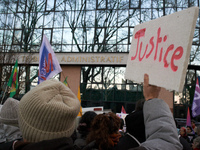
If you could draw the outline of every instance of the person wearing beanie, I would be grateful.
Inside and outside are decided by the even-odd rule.
[[[18,115],[19,121],[19,126],[23,136],[24,141],[17,141],[13,146],[13,150],[41,150],[39,149],[47,150],[45,149],[52,150],[57,150],[62,149],[69,150],[73,149],[73,141],[70,137],[75,129],[75,121],[80,109],[80,103],[78,99],[72,91],[66,86],[61,82],[54,79],[50,79],[41,83],[27,93],[23,96],[19,103]]]
[[[4,131],[2,138],[4,139],[0,139],[1,141],[1,143],[14,141],[22,138],[22,135],[18,126],[18,114],[17,116],[19,101],[13,98],[8,98],[4,103],[1,108],[0,113],[0,122],[2,126],[2,130]]]

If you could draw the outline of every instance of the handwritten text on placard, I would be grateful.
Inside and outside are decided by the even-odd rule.
[[[159,57],[158,61],[164,63],[164,67],[169,67],[169,63],[173,72],[177,71],[178,67],[174,63],[175,60],[179,60],[182,57],[183,53],[183,47],[181,46],[175,47],[175,45],[173,44],[169,45],[169,46],[165,52],[164,54],[163,52],[163,48],[162,46],[159,52],[158,49],[158,45],[163,42],[163,43],[167,41],[167,35],[166,35],[163,37],[160,36],[161,28],[159,27],[157,31],[157,37],[153,36],[149,39],[149,43],[146,44],[146,47],[145,44],[146,43],[143,43],[142,39],[145,35],[146,28],[144,28],[140,30],[135,33],[134,37],[137,41],[137,47],[135,55],[131,57],[131,60],[134,60],[138,57],[139,61],[141,61],[145,58],[146,59],[148,59],[150,55],[154,55],[154,61],[158,60],[157,59],[157,55],[159,55]],[[167,59],[168,55],[170,52],[173,53],[173,54],[170,60],[172,61],[170,62],[168,62]],[[145,47],[145,50],[143,54],[141,54],[141,49]],[[138,51],[139,51],[139,55],[138,56]]]

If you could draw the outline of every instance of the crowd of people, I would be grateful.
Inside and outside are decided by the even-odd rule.
[[[71,90],[61,82],[54,79],[47,80],[41,83],[24,95],[20,101],[12,98],[8,98],[3,105],[0,106],[0,150],[193,150],[200,150],[200,127],[196,127],[194,120],[192,123],[192,128],[188,127],[181,127],[178,131],[171,112],[167,104],[161,99],[157,99],[161,88],[149,84],[149,76],[145,73],[144,78],[143,91],[144,99],[139,100],[136,105],[135,110],[126,116],[125,121],[121,119],[113,112],[98,114],[92,111],[84,113],[79,122],[78,126],[76,127],[76,121],[80,108],[80,102]],[[126,132],[123,131],[123,125],[126,124]]]

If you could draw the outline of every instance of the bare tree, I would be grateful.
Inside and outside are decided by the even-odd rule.
[[[70,12],[62,12],[68,24],[71,29],[72,36],[74,44],[76,44],[78,52],[122,52],[127,51],[127,46],[129,38],[131,35],[128,30],[123,30],[124,26],[128,26],[128,20],[136,16],[136,9],[132,9],[132,10],[128,12],[129,4],[126,0],[105,1],[103,0],[96,1],[90,0],[84,0],[80,3],[80,1],[70,0],[66,0],[67,7],[72,11]],[[83,85],[83,90],[85,90],[88,82],[95,82],[96,77],[102,73],[102,68],[98,67],[94,67],[88,66],[90,67],[82,67],[82,72],[84,87]],[[105,84],[104,86],[105,90],[109,85],[110,81],[114,79],[108,77],[103,79]],[[87,8],[92,10],[97,8],[96,14],[91,11],[86,11]],[[133,7],[140,8],[141,4],[140,2]],[[73,11],[77,6],[80,11]],[[110,73],[110,68],[107,68],[107,71],[103,71],[109,73]],[[122,45],[123,42],[126,43],[126,47]],[[116,46],[121,42],[121,46]],[[121,35],[116,38],[117,34]],[[99,2],[96,4],[94,3]]]
[[[48,21],[45,25],[39,20],[44,16],[51,14],[51,10],[47,11],[43,11],[46,1],[20,0],[21,1],[11,0],[0,0],[1,6],[1,11],[5,12],[0,15],[0,27],[4,32],[0,36],[0,40],[4,43],[0,47],[2,61],[1,66],[2,77],[5,78],[1,84],[1,93],[3,93],[5,88],[4,88],[10,76],[13,67],[9,65],[13,63],[10,59],[7,62],[4,57],[5,53],[9,52],[10,57],[14,59],[14,63],[17,57],[17,52],[29,52],[31,57],[31,52],[39,52],[39,46],[41,42],[42,34],[42,28],[46,25],[48,25]],[[16,96],[20,93],[20,89],[26,92],[30,90],[30,83],[36,78],[38,74],[37,72],[37,68],[31,69],[29,63],[31,62],[25,62],[25,65],[19,67],[19,79],[23,82],[19,82],[19,89]],[[31,60],[26,60],[29,61]]]

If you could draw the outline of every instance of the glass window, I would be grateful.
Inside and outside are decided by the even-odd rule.
[[[174,0],[165,0],[165,7],[176,7],[176,4]]]
[[[20,44],[22,39],[22,30],[16,30],[14,31],[13,44]]]
[[[74,38],[73,41],[75,38],[78,44],[83,44],[83,29],[81,28],[76,28],[74,35]]]
[[[121,84],[125,84],[126,82],[125,83],[126,79],[125,81],[125,76],[124,76],[126,68],[124,67],[115,67],[115,83]]]
[[[13,14],[8,14],[7,17],[7,24],[6,22],[7,28],[12,29],[14,26],[14,18],[13,20],[14,16]]]
[[[132,37],[134,32],[134,28],[129,28],[129,39],[128,43],[130,44],[132,41]]]
[[[152,3],[152,7],[150,8],[163,8],[163,0],[153,0]]]
[[[96,33],[95,37],[96,39],[94,40],[97,40],[97,43],[103,43],[103,41],[105,38],[105,33],[104,35],[105,31],[104,28],[96,28],[96,32],[94,33]]]
[[[78,45],[72,45],[72,52],[80,52],[79,49],[77,46]],[[81,49],[80,50],[82,50],[82,45],[79,45],[79,46]]]
[[[57,27],[62,27],[63,25],[63,18],[64,20],[63,16],[60,12],[56,12],[54,16],[54,25],[55,29]]]
[[[102,79],[102,67],[90,67],[92,68],[91,71],[91,79],[90,79],[92,83],[102,83],[103,82]]]
[[[6,25],[6,14],[0,14],[0,27],[1,29],[5,29]]]
[[[165,14],[168,15],[176,12],[177,11],[173,8],[165,8]]]
[[[130,5],[130,8],[141,8],[140,4],[141,5],[141,0],[129,0],[129,2],[130,4],[129,4]],[[140,7],[139,6],[140,6]]]
[[[177,7],[188,7],[188,0],[177,0]]]
[[[107,7],[107,0],[96,0],[97,4],[97,9],[106,9]]]
[[[17,7],[16,3],[14,3],[10,2],[8,8],[9,6],[8,13],[16,12],[16,5]]]
[[[5,30],[4,39],[4,44],[8,45],[6,46],[9,47],[10,47],[12,43],[13,31],[14,30]]]
[[[86,26],[89,27],[94,27],[95,25],[95,11],[86,11],[85,20]]]
[[[36,28],[41,28],[43,25],[44,17],[43,13],[38,13],[38,18],[37,16],[38,20],[36,24]]]
[[[139,16],[141,16],[137,14],[139,14],[139,11],[135,11],[131,10],[129,12],[130,19],[129,17],[129,26],[134,26],[140,24],[140,17],[139,18],[134,16]]]
[[[141,8],[151,8],[152,2],[152,0],[141,0]],[[136,4],[136,6],[137,6],[137,5]]]
[[[200,18],[199,17],[197,18],[196,27],[200,28]],[[199,14],[200,14],[200,13],[199,12]]]
[[[85,1],[88,1],[86,0],[82,1],[84,0],[76,0],[76,10],[80,10],[84,8],[86,6]]]
[[[60,11],[65,10],[65,4],[66,6],[65,2],[66,3],[65,1],[57,0],[56,1],[56,5],[55,9],[56,11]]]
[[[66,10],[75,10],[76,8],[76,0],[67,0],[66,3]]]
[[[24,52],[22,48],[20,47],[22,46],[14,45],[13,44],[12,49],[14,52]]]
[[[84,27],[85,25],[84,26],[85,21],[84,23],[85,17],[85,11],[75,11],[72,21],[76,22],[75,23],[75,27]]]
[[[53,25],[53,13],[52,13],[48,15],[45,15],[44,18],[44,26],[46,27],[50,27],[50,29]]]
[[[3,40],[4,30],[0,30],[0,45],[2,45]],[[1,47],[0,49],[1,51]]]
[[[65,11],[64,18],[64,27],[72,27],[72,22],[73,24],[72,18],[73,12],[69,11],[67,11],[66,13]]]
[[[86,32],[83,32],[87,34],[84,36],[88,38],[85,39],[87,40],[87,44],[93,44],[94,40],[93,42],[94,38],[94,28],[86,28]],[[85,41],[84,39],[84,44],[86,44]]]
[[[104,67],[103,70],[103,77],[104,87],[105,89],[109,88],[110,85],[114,83],[115,83],[115,77],[114,79],[115,73],[114,67]]]
[[[188,3],[189,1],[188,7],[197,6],[198,6],[199,3],[198,0],[189,0]]]
[[[22,23],[23,13],[17,13],[17,15],[15,15],[15,28],[19,28],[17,29],[22,28]]]
[[[120,10],[120,12],[118,12],[118,23],[117,21],[118,25],[117,23],[118,27],[128,26],[128,22],[127,19],[129,15],[127,14],[129,14],[128,10],[126,11],[127,10],[123,10],[123,14]]]
[[[95,10],[96,8],[96,0],[87,0],[86,3],[86,9],[89,10]]]
[[[37,3],[38,12],[43,12],[45,10],[45,6],[46,0],[37,0],[36,4]]]
[[[61,43],[66,44],[72,44],[72,36],[71,29],[69,28],[67,28],[63,30],[63,42]]]
[[[103,27],[107,25],[105,21],[107,17],[106,15],[106,11],[104,10],[98,10],[97,13],[96,19],[95,22],[96,20],[95,24],[99,27]]]
[[[162,17],[163,15],[163,10],[161,9],[152,9],[152,19],[156,19]]]
[[[31,44],[34,45],[40,45],[40,43],[42,39],[41,40],[42,36],[42,29],[35,29],[32,37]]]
[[[52,44],[52,48],[54,52],[61,52],[62,50],[61,49],[61,45],[56,45]]]
[[[128,32],[128,28],[120,28],[118,29],[118,33],[117,40],[118,44],[128,44],[128,35],[129,37]]]
[[[52,44],[61,44],[62,36],[62,29],[53,29],[53,33]]]
[[[47,0],[46,5],[46,11],[54,10],[54,0]]]
[[[141,12],[141,18],[140,19],[141,23],[149,21],[153,18],[152,14],[151,9],[142,9]],[[140,17],[140,16],[139,15],[139,17]]]
[[[44,36],[45,35],[51,44],[52,41],[52,29],[44,29],[43,32]]]
[[[62,52],[71,52],[72,50],[72,46],[70,45],[62,45]]]
[[[1,13],[5,13],[6,12],[6,8],[8,8],[4,5],[6,4],[2,4],[1,6],[0,4],[0,11]]]
[[[198,45],[200,44],[199,42],[200,38],[200,34],[199,36],[200,30],[199,32],[200,29],[195,29],[193,40],[193,44]]]
[[[26,0],[18,0],[17,11],[18,12],[25,12],[25,10]]]
[[[128,52],[128,47],[125,43],[125,45],[122,45],[118,44],[117,47],[117,51],[120,52]]]

